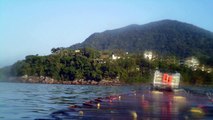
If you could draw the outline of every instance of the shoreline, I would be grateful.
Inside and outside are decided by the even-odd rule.
[[[113,86],[119,86],[124,85],[126,84],[119,81],[121,80],[117,79],[113,79],[109,80],[107,79],[103,79],[100,81],[90,80],[78,79],[70,81],[55,80],[55,79],[49,77],[39,76],[41,77],[35,76],[24,76],[20,77],[10,77],[8,78],[8,82],[12,82],[25,83],[33,83],[50,84],[57,84],[74,85],[92,85]]]

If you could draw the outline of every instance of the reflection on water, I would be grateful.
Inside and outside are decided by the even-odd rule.
[[[99,98],[97,103],[97,98],[84,103],[83,105],[75,107],[71,107],[68,109],[60,110],[52,113],[50,118],[61,119],[90,119],[94,120],[105,119],[113,119],[117,120],[124,119],[135,119],[133,120],[142,119],[164,119],[168,120],[177,119],[212,119],[213,113],[213,107],[209,101],[206,96],[202,96],[194,95],[189,96],[188,97],[189,93],[184,91],[184,90],[176,92],[168,92],[150,91],[146,89],[142,89],[144,90],[135,91],[120,95],[112,96],[103,98]]]
[[[123,86],[91,86],[75,85],[77,86],[71,85],[67,85],[45,84],[34,84],[12,83],[0,83],[0,119],[5,119],[9,120],[18,119],[27,119],[43,118],[48,117],[49,114],[55,111],[62,109],[64,109],[71,105],[76,104],[82,104],[84,101],[92,99],[99,97],[112,95],[124,93],[134,90],[141,89],[140,87]]]
[[[203,92],[203,95],[193,94],[189,95],[189,92],[182,90],[175,92],[170,92],[150,91],[146,89],[130,92],[126,94],[113,96],[104,98],[100,98],[98,105],[96,100],[91,100],[84,105],[77,107],[72,107],[68,109],[55,112],[51,114],[51,118],[62,119],[91,119],[95,120],[104,119],[135,119],[133,120],[140,119],[164,119],[168,120],[175,119],[212,119],[213,113],[213,108],[212,103],[208,99]]]
[[[115,95],[120,95],[116,97],[109,100],[105,103],[95,103],[96,107],[89,111],[84,111],[84,107],[76,113],[82,117],[89,115],[94,115],[98,117],[97,113],[102,116],[102,112],[103,113],[109,116],[115,117],[115,119],[120,117],[122,120],[122,116],[120,113],[124,114],[128,117],[134,119],[159,118],[159,117],[168,119],[177,118],[185,119],[192,118],[202,118],[203,115],[212,115],[213,107],[209,106],[200,106],[207,101],[212,99],[212,89],[202,88],[184,88],[185,90],[181,92],[172,93],[168,92],[150,91],[148,86],[99,86],[67,85],[43,84],[32,84],[10,83],[0,83],[0,119],[14,120],[19,119],[23,119],[50,118],[51,113],[62,110],[62,111],[68,109],[67,114],[64,115],[74,115],[73,110],[68,108],[68,106],[75,105],[83,106],[82,103],[89,100],[94,100],[95,98],[108,96]],[[109,107],[110,109],[103,110],[104,106],[105,108]],[[90,113],[95,111],[96,113]]]
[[[142,100],[142,105],[141,105],[143,110],[146,115],[146,113],[150,114],[147,116],[152,116],[157,118],[159,117],[169,119],[175,118],[179,118],[179,114],[184,107],[186,107],[187,102],[185,97],[184,96],[176,95],[175,93],[167,92],[152,91],[150,95],[147,96],[147,92],[145,96],[144,94]]]

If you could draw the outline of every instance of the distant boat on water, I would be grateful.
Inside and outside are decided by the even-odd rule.
[[[174,89],[178,89],[179,87],[180,79],[180,75],[181,77],[180,73],[165,73],[161,72],[158,70],[156,70],[154,74],[154,77],[152,85],[152,89],[155,90],[160,90],[173,91]]]

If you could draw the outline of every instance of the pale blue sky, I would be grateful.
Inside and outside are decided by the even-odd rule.
[[[33,55],[37,54],[41,55],[45,55],[50,53],[51,48],[56,47],[67,47],[76,43],[82,42],[91,34],[95,32],[101,32],[105,30],[113,29],[126,26],[130,24],[143,24],[154,21],[165,19],[171,19],[191,23],[213,32],[213,0],[0,0],[0,67],[13,64],[15,61],[23,59],[27,55]]]

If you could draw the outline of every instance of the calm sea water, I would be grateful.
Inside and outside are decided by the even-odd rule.
[[[27,119],[25,120],[40,118],[48,118],[49,115],[53,112],[61,109],[65,109],[69,106],[72,105],[77,104],[81,105],[84,101],[90,100],[98,97],[102,97],[106,96],[119,94],[131,92],[132,90],[147,89],[148,89],[148,87],[134,86],[96,86],[74,85],[69,85],[47,84],[37,84],[15,83],[1,83],[0,81],[0,119],[7,120],[15,120],[19,119],[22,120]]]

